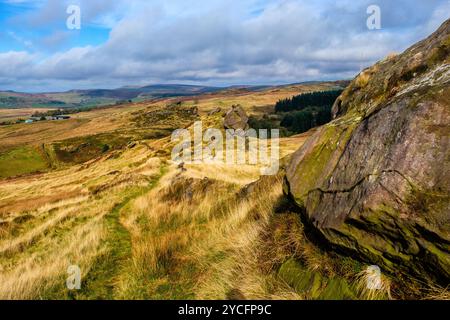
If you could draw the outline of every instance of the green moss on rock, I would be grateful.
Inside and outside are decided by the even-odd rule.
[[[309,299],[341,300],[356,299],[357,297],[355,290],[351,288],[345,279],[338,277],[329,278],[319,273],[308,270],[298,262],[291,258],[281,265],[278,274],[280,278],[294,289],[295,291]]]

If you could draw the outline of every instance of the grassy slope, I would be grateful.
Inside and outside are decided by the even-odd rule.
[[[218,262],[232,249],[222,248],[218,243],[213,251],[207,235],[217,234],[218,238],[213,241],[224,241],[235,229],[221,230],[222,226],[233,223],[239,232],[239,222],[236,217],[244,212],[231,210],[209,221],[208,215],[217,215],[213,211],[228,207],[227,193],[237,191],[244,184],[257,178],[258,168],[236,168],[225,174],[229,181],[214,182],[211,195],[202,200],[205,194],[196,194],[203,206],[199,206],[191,220],[186,214],[194,209],[193,204],[179,201],[179,212],[170,212],[175,207],[159,197],[164,193],[168,201],[175,196],[169,186],[178,172],[173,165],[164,170],[164,160],[154,156],[158,148],[168,148],[167,140],[163,139],[120,151],[109,152],[98,160],[47,173],[36,179],[32,176],[0,182],[0,257],[0,298],[73,298],[77,299],[110,298],[182,298],[206,297],[209,289],[193,291],[193,285],[199,286],[204,263]],[[65,287],[66,269],[71,264],[79,265],[83,273],[83,289],[78,292],[68,291]],[[163,207],[154,214],[174,215],[170,220],[154,220],[151,211],[141,209],[148,199],[158,201],[153,208]],[[178,255],[196,256],[190,253],[198,246],[209,248],[193,261]],[[197,176],[200,168],[191,167],[186,173],[186,179]],[[202,168],[202,173],[216,179],[217,168],[212,167],[208,173]],[[215,203],[219,195],[223,195],[221,202]],[[239,233],[246,235],[248,226]]]
[[[171,146],[163,139],[106,155],[96,161],[45,174],[39,179],[25,177],[0,184],[0,198],[5,205],[2,209],[0,248],[0,298],[87,299],[173,299],[280,298],[299,299],[315,297],[310,288],[299,287],[285,272],[278,275],[276,270],[290,257],[297,257],[304,268],[317,269],[316,261],[325,259],[326,255],[311,247],[306,250],[298,232],[283,232],[280,239],[279,228],[291,228],[293,218],[287,213],[277,218],[276,209],[283,200],[280,177],[264,178],[250,194],[241,193],[245,185],[259,178],[258,168],[250,166],[238,166],[225,169],[212,165],[191,165],[183,172],[155,156],[155,147],[166,148]],[[77,264],[83,272],[81,291],[68,291],[65,286],[67,266]],[[324,278],[322,291],[340,298],[341,286],[332,281],[328,290],[328,278]],[[298,136],[282,142],[282,149],[291,147],[294,138],[300,145],[306,136]],[[329,275],[333,279],[341,279],[343,272],[332,271]],[[51,196],[56,193],[62,197],[56,199]],[[277,252],[269,253],[275,247]]]
[[[11,176],[15,176],[29,173],[34,172],[46,170],[48,168],[48,164],[46,160],[41,151],[37,148],[30,146],[23,146],[10,150],[7,152],[0,154],[0,178],[3,178]]]
[[[64,298],[65,294],[60,294],[65,282],[66,269],[71,264],[79,265],[89,280],[89,270],[96,270],[96,265],[100,262],[105,261],[105,257],[112,256],[114,261],[121,251],[124,232],[117,222],[121,207],[145,188],[160,175],[160,162],[147,163],[150,155],[146,146],[142,145],[125,152],[110,160],[105,159],[86,165],[76,166],[42,176],[40,179],[22,178],[0,184],[3,211],[0,232],[0,271],[0,297],[5,298],[49,298],[54,297]],[[94,288],[90,294],[107,298],[107,294],[96,294]]]
[[[388,296],[390,280],[384,279],[385,289],[374,297],[362,288],[365,282],[363,266],[352,260],[333,255],[314,246],[303,236],[304,232],[295,209],[290,207],[282,192],[282,179],[278,176],[263,179],[249,187],[249,183],[259,180],[259,168],[254,166],[190,165],[183,171],[166,161],[171,145],[168,138],[146,140],[134,147],[108,151],[96,159],[39,175],[0,181],[0,298],[49,299],[211,299],[242,298],[265,299],[279,298],[294,299],[329,298],[379,298]],[[68,265],[78,264],[82,271],[82,290],[69,292],[65,286]],[[281,139],[281,153],[286,156],[300,146],[311,133]],[[128,110],[113,109],[118,123],[127,123],[131,117]],[[69,128],[65,135],[72,138],[82,126],[93,126],[92,121],[86,121],[81,127]],[[204,114],[213,103],[206,99],[207,104],[197,103]],[[87,116],[108,119],[108,114],[103,111]],[[133,112],[154,108],[146,105],[132,107]],[[217,120],[206,116],[205,123],[215,124]],[[96,132],[103,132],[100,124]]]

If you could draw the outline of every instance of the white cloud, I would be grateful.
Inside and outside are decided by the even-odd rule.
[[[0,53],[0,78],[11,79],[11,76],[17,77],[26,76],[28,71],[32,66],[37,57],[24,51],[10,51],[6,52]]]
[[[19,62],[8,68],[9,72],[0,71],[1,82],[4,86],[19,79],[24,82],[35,83],[40,80],[47,84],[70,81],[72,87],[86,86],[105,87],[147,82],[198,82],[210,84],[263,83],[292,82],[311,80],[349,78],[364,67],[393,51],[400,51],[427,35],[429,27],[443,22],[449,9],[439,1],[416,1],[420,8],[420,13],[406,7],[404,2],[379,1],[382,8],[389,8],[390,12],[382,16],[384,26],[381,31],[369,31],[365,26],[367,0],[356,4],[352,1],[346,1],[348,6],[328,0],[322,3],[290,0],[284,1],[249,1],[231,6],[220,0],[206,2],[166,1],[134,1],[130,6],[124,7],[125,2],[119,1],[113,6],[110,1],[80,1],[83,11],[99,23],[112,26],[108,41],[98,46],[87,46],[56,53],[46,58],[19,53],[13,58]],[[404,12],[410,14],[409,20],[396,25],[395,15]],[[47,9],[43,8],[35,17],[44,17]],[[4,61],[8,57],[0,55],[0,67]]]

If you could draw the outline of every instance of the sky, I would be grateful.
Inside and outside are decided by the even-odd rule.
[[[393,52],[398,53],[432,33],[449,17],[450,0],[248,0],[10,0],[0,0],[0,90],[11,90],[29,92],[43,92],[93,88],[116,88],[121,86],[175,83],[220,86],[247,84],[264,85],[326,80],[350,79],[363,69]],[[71,14],[66,11],[71,4],[80,7],[80,29],[69,29],[66,23]],[[380,29],[368,29],[367,22],[373,13],[366,10],[371,4],[380,7]]]

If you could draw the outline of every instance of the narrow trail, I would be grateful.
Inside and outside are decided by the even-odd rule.
[[[118,280],[123,272],[126,272],[126,264],[131,260],[132,252],[132,246],[131,235],[125,226],[121,223],[120,218],[123,213],[123,209],[131,202],[135,199],[145,194],[155,187],[166,171],[166,167],[162,166],[159,175],[150,181],[148,186],[142,187],[132,187],[126,191],[124,199],[112,209],[105,219],[108,235],[106,242],[107,251],[97,259],[99,260],[82,280],[82,288],[78,291],[74,291],[70,298],[78,300],[79,299],[117,299],[116,288]]]

